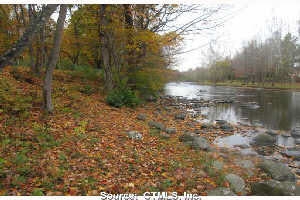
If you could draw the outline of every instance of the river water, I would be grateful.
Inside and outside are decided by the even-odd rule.
[[[215,106],[201,108],[201,114],[205,115],[209,121],[213,121],[217,119],[223,119],[231,123],[235,124],[239,122],[259,126],[263,126],[264,128],[278,130],[291,130],[293,127],[300,126],[300,92],[284,90],[267,90],[259,88],[255,89],[221,86],[214,86],[200,85],[196,83],[186,82],[172,82],[165,85],[165,94],[173,96],[182,96],[191,99],[218,100],[233,100],[233,103],[220,103]]]

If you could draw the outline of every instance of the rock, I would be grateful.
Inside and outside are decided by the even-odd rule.
[[[180,141],[190,146],[194,149],[199,150],[210,150],[210,148],[211,148],[209,143],[205,138],[198,136],[194,133],[185,133],[179,137],[179,141]]]
[[[219,161],[215,160],[217,161],[213,161],[212,166],[214,168],[218,170],[221,170],[223,168],[224,164],[223,162]]]
[[[128,137],[132,139],[141,140],[142,138],[142,134],[137,131],[128,131],[127,133]]]
[[[139,120],[145,121],[147,117],[145,114],[138,114],[137,117],[138,121]]]
[[[224,131],[233,131],[234,129],[231,125],[227,124],[224,124],[219,127]]]
[[[171,136],[165,133],[161,133],[160,136],[161,138],[165,139],[169,139],[170,137]]]
[[[296,186],[294,182],[281,182],[274,180],[266,180],[268,181],[264,181],[256,183],[252,183],[251,186],[252,194],[262,196],[292,196],[296,195],[298,196],[300,192],[299,187],[300,186]]]
[[[294,158],[296,160],[300,160],[300,149],[297,149],[294,148],[290,149],[286,149],[284,152],[284,153],[286,156]]]
[[[198,136],[197,137],[193,137],[192,143],[191,146],[193,149],[200,150],[210,150],[210,145],[208,141],[205,138]]]
[[[223,125],[227,124],[227,121],[223,120],[215,120],[216,124],[219,125]]]
[[[179,137],[179,141],[181,142],[188,143],[190,142],[191,143],[196,135],[195,134],[190,132],[187,132],[185,133]]]
[[[258,165],[263,171],[264,171],[272,177],[273,179],[281,181],[295,181],[295,176],[292,172],[290,168],[282,163],[269,160],[265,160]]]
[[[162,130],[165,130],[165,127],[162,123],[153,121],[149,121],[148,124],[150,127]]]
[[[300,144],[300,138],[296,138],[295,140],[295,144]]]
[[[186,116],[186,114],[184,113],[180,113],[175,115],[175,119],[180,120],[185,120]]]
[[[237,161],[236,164],[246,169],[253,169],[255,167],[252,161],[248,160],[240,160],[242,161]]]
[[[228,188],[222,187],[221,187],[208,191],[207,195],[210,196],[236,196],[236,194],[235,194]]]
[[[296,127],[291,130],[291,134],[293,137],[298,138],[300,137],[300,127]]]
[[[243,191],[245,187],[245,183],[243,179],[239,176],[235,174],[229,174],[225,176],[225,179],[229,182],[230,186],[231,189],[235,192],[241,192]]]
[[[276,132],[270,129],[266,131],[265,132],[265,133],[271,136],[275,136],[278,135]]]
[[[276,138],[264,133],[257,135],[253,140],[252,144],[258,146],[271,146],[275,144],[276,140]]]
[[[165,132],[168,134],[175,134],[176,133],[176,129],[174,128],[166,128]]]

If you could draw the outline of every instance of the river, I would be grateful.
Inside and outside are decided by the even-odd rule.
[[[165,94],[172,96],[181,96],[190,99],[219,100],[233,100],[233,103],[220,103],[215,106],[201,108],[201,114],[205,115],[209,121],[213,121],[217,119],[223,119],[233,124],[242,123],[246,123],[257,126],[262,126],[265,128],[277,130],[291,130],[293,127],[300,126],[300,92],[287,90],[273,90],[257,88],[256,89],[250,88],[245,88],[222,86],[216,86],[200,85],[196,83],[188,82],[172,82],[165,85]]]

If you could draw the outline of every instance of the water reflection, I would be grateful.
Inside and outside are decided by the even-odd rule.
[[[236,102],[232,104],[219,104],[215,107],[201,108],[201,113],[207,115],[208,120],[213,121],[216,119],[223,119],[233,123],[244,122],[246,121],[252,124],[261,124],[266,128],[285,130],[289,130],[293,127],[300,125],[300,92],[290,91],[279,91],[259,89],[253,89],[229,87],[217,86],[218,87],[200,85],[193,83],[182,82],[178,83],[168,83],[165,88],[165,93],[174,96],[182,96],[191,99],[195,98],[208,100],[215,99],[219,100],[222,99],[232,99]]]

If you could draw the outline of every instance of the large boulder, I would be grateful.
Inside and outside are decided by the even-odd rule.
[[[238,160],[240,161],[236,161],[236,164],[240,166],[241,167],[245,168],[246,169],[254,169],[255,166],[251,160]]]
[[[141,133],[140,133],[137,131],[128,131],[127,134],[130,139],[141,140],[143,138]]]
[[[207,195],[210,196],[236,196],[236,194],[232,192],[229,188],[221,187],[208,191]]]
[[[194,133],[186,132],[188,133],[185,133],[179,137],[179,141],[183,142],[185,144],[190,146],[194,149],[199,150],[210,150],[211,148],[209,142],[204,138],[199,136]]]
[[[265,161],[261,162],[258,166],[264,171],[268,174],[274,179],[280,181],[295,181],[295,176],[292,172],[290,168],[282,163],[269,160],[263,160]]]
[[[220,126],[220,130],[221,129],[224,131],[229,131],[227,132],[231,131],[234,131],[234,129],[232,125],[228,124],[224,124]]]
[[[271,146],[275,144],[276,140],[276,138],[268,134],[264,133],[258,135],[253,139],[252,144],[252,145],[259,146]]]
[[[193,140],[196,135],[195,133],[187,132],[183,134],[179,137],[179,141],[184,143],[188,143],[191,144]]]
[[[163,131],[164,129],[165,131],[165,127],[162,123],[153,121],[149,121],[148,124],[151,128],[155,128]]]
[[[266,196],[289,196],[300,195],[300,190],[299,186],[296,186],[294,182],[281,182],[274,180],[266,180],[268,181],[264,181],[253,183],[251,185],[251,190],[253,195]]]
[[[194,149],[201,150],[210,150],[210,146],[209,142],[204,138],[199,136],[198,137],[194,137],[192,141],[191,147]]]
[[[231,189],[235,192],[240,193],[238,192],[243,192],[245,188],[245,183],[243,179],[239,176],[235,174],[229,174],[225,176],[225,179],[229,182],[230,186]]]

